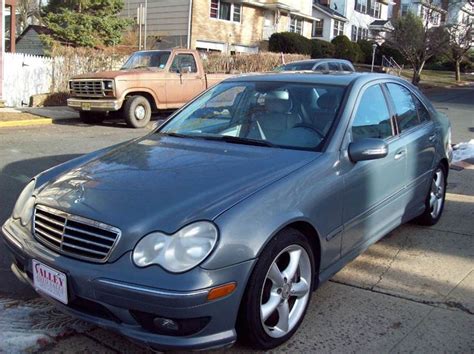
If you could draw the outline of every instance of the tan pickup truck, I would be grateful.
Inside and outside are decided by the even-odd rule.
[[[145,127],[150,120],[152,112],[163,109],[177,109],[209,87],[231,76],[224,74],[205,74],[199,52],[192,50],[174,49],[172,50],[156,50],[134,52],[120,70],[80,75],[72,78],[69,82],[69,89],[71,98],[68,99],[68,106],[78,111],[82,120],[87,123],[95,123],[104,119],[107,115],[124,118],[128,126],[138,128]]]

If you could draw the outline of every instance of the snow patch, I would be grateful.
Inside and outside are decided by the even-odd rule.
[[[472,158],[474,158],[474,139],[472,139],[468,142],[462,142],[458,144],[456,144],[453,148],[453,162],[457,162],[465,160]]]
[[[93,327],[82,321],[73,318],[56,310],[51,304],[44,300],[40,299],[35,299],[27,301],[21,301],[10,299],[0,299],[0,353],[20,353],[26,351],[35,351],[48,344],[54,342],[56,338],[77,332],[83,332]]]

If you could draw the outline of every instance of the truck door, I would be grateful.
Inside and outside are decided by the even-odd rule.
[[[171,76],[170,80],[169,95],[167,86],[167,90],[168,104],[177,103],[179,106],[184,104],[196,96],[205,89],[205,81],[202,73],[199,72],[194,55],[190,53],[179,53],[174,58],[170,68],[170,72]]]

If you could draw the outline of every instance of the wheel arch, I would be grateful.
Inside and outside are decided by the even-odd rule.
[[[129,91],[125,93],[124,100],[125,101],[129,98],[133,96],[142,96],[146,98],[149,102],[153,111],[159,110],[158,109],[159,102],[153,93],[147,90],[139,90],[137,91]]]
[[[445,169],[446,174],[446,178],[448,177],[449,173],[449,163],[447,158],[445,157],[444,157],[440,160],[439,164],[443,165],[443,166]]]

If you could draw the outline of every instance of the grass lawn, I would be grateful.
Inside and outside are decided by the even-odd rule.
[[[455,79],[455,75],[454,71],[441,71],[427,70],[423,70],[421,76],[420,86],[425,88],[432,87],[442,87],[454,85],[459,84],[474,83],[474,75],[470,74],[461,74],[461,83],[456,83]],[[412,70],[406,69],[402,71],[401,76],[411,81],[412,75]]]

